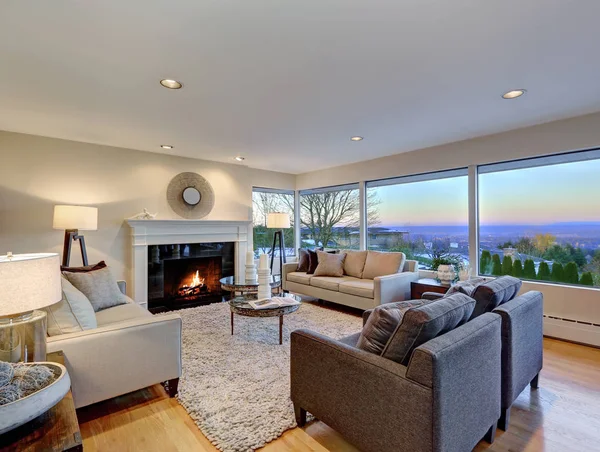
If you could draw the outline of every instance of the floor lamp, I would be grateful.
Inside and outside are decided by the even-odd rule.
[[[97,230],[98,209],[95,207],[73,206],[67,205],[57,205],[54,208],[53,229],[58,229],[65,230],[62,265],[64,267],[68,267],[70,259],[72,243],[74,241],[78,241],[80,245],[83,266],[88,266],[87,254],[84,236],[79,234],[79,230]]]
[[[13,255],[9,253],[4,256],[0,256],[0,361],[20,362],[46,361],[46,313],[41,309],[60,301],[62,296],[59,255],[55,253],[41,254],[27,254]]]
[[[272,229],[277,229],[274,234],[273,241],[270,266],[271,270],[271,274],[273,274],[273,268],[275,252],[275,248],[279,248],[280,274],[282,274],[283,264],[286,263],[285,249],[284,234],[283,230],[291,227],[289,214],[277,212],[267,214],[267,228]]]

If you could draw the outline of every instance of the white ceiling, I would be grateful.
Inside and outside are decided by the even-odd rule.
[[[596,0],[209,0],[46,1],[2,0],[0,7],[0,129],[74,140],[228,162],[237,154],[247,157],[244,163],[252,167],[296,173],[378,157],[600,110],[600,61],[598,57],[600,1]],[[503,92],[516,88],[529,89],[525,97],[511,101],[500,99]],[[168,90],[158,85],[161,78],[174,78],[185,83],[182,90]],[[174,144],[172,151],[161,151],[159,144]],[[366,136],[363,142],[350,142],[352,135]]]

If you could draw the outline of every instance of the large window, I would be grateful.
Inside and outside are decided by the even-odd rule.
[[[480,275],[511,275],[524,279],[593,286],[600,286],[600,169],[600,151],[596,150],[482,166],[478,168],[479,210]]]
[[[287,256],[295,256],[294,224],[294,191],[287,191],[255,187],[253,190],[253,235],[254,251],[257,256],[262,253],[270,253],[273,242],[273,235],[276,230],[267,228],[267,218],[269,213],[278,212],[288,213],[290,217],[291,228],[284,230],[285,252]],[[275,256],[279,256],[278,249]]]
[[[468,169],[455,170],[368,182],[367,187],[367,200],[368,220],[367,247],[372,250],[404,252],[408,258],[418,260],[421,269],[432,269],[446,260],[458,267],[462,264],[467,265],[469,261],[468,202]]]
[[[360,204],[358,184],[351,184],[342,186],[300,191],[301,247],[312,248],[318,247],[331,248],[360,249]]]

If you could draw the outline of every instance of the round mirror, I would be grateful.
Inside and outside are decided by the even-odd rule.
[[[201,199],[201,195],[199,191],[194,187],[188,187],[183,190],[182,196],[185,203],[191,206],[196,206],[194,205],[200,204],[199,203]]]

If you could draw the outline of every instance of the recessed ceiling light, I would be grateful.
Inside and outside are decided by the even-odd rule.
[[[241,162],[245,160],[245,158],[241,156],[236,156],[235,159],[236,161]]]
[[[354,136],[350,138],[353,141],[362,141],[363,139],[363,137],[359,136]]]
[[[183,86],[181,82],[175,80],[169,79],[164,79],[160,81],[160,84],[164,87],[170,89],[179,89]]]
[[[160,147],[164,149],[173,149],[173,146],[171,145],[161,145]]]
[[[516,90],[512,90],[502,95],[503,99],[514,99],[520,97],[526,93],[526,89],[520,89]]]

